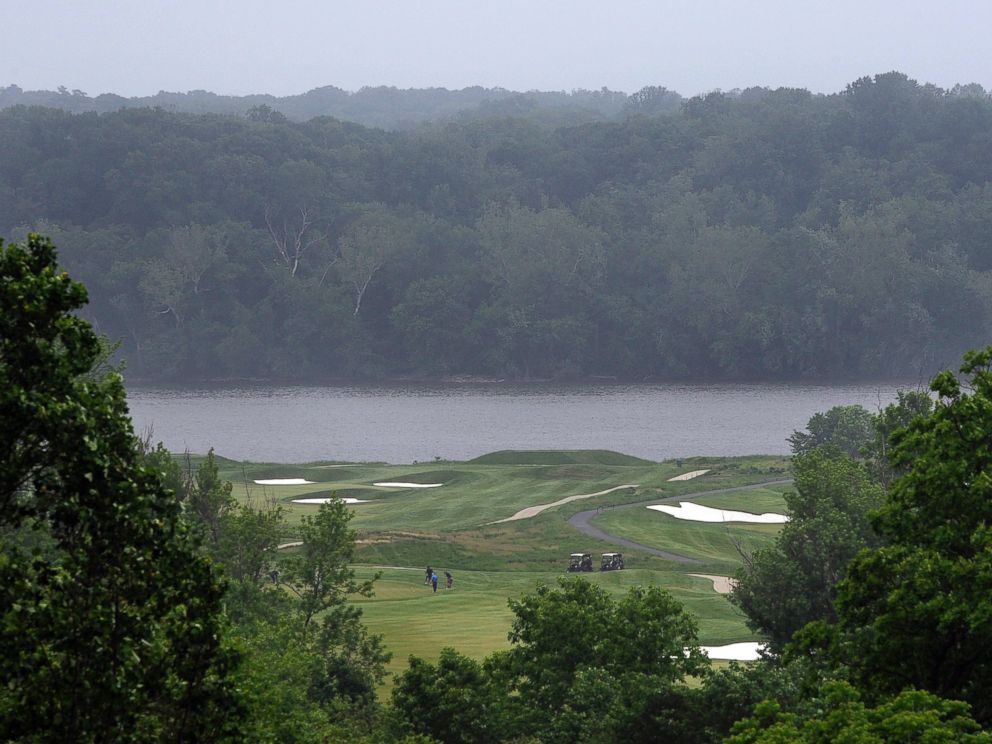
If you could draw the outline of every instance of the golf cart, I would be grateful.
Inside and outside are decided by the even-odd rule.
[[[571,553],[568,568],[568,572],[591,572],[593,569],[592,555],[587,553]]]
[[[601,571],[620,570],[624,570],[624,559],[622,553],[602,553]]]

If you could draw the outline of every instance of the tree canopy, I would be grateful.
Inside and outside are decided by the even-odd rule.
[[[134,107],[98,114],[17,105],[0,111],[0,232],[45,231],[62,247],[62,261],[92,291],[87,316],[121,345],[131,376],[155,379],[257,378],[311,380],[461,374],[503,377],[581,377],[731,379],[810,379],[926,375],[985,343],[992,330],[992,268],[986,240],[992,225],[992,103],[988,96],[922,85],[897,72],[861,79],[836,95],[757,88],[688,99],[675,111],[668,91],[647,90],[619,103],[601,91],[590,96],[623,112],[606,122],[564,117],[549,127],[527,106],[481,109],[479,115],[405,131],[383,131],[320,116],[301,122],[242,108],[223,116]]]
[[[850,563],[847,576],[838,586],[836,627],[814,626],[804,631],[801,640],[809,649],[826,643],[835,662],[845,665],[860,688],[876,695],[893,694],[909,686],[970,703],[979,722],[992,721],[988,691],[992,688],[992,626],[989,609],[992,567],[990,452],[989,433],[992,429],[992,347],[967,354],[960,371],[967,379],[966,385],[948,370],[936,376],[930,388],[939,398],[931,415],[918,417],[893,436],[893,462],[906,468],[905,474],[893,481],[886,499],[875,517],[875,528],[887,543],[863,552]]]
[[[617,601],[604,590],[583,579],[560,579],[556,585],[541,585],[535,591],[509,603],[515,616],[509,634],[511,649],[492,655],[481,665],[448,648],[436,665],[412,657],[407,671],[397,681],[393,696],[402,731],[430,736],[450,742],[495,742],[530,736],[545,742],[605,741],[654,741],[673,700],[686,691],[685,676],[702,673],[706,665],[697,645],[695,621],[668,592],[658,587],[633,587]]]
[[[91,375],[103,350],[88,324],[73,314],[86,300],[86,290],[58,267],[55,249],[48,240],[32,234],[25,245],[0,245],[0,560],[0,737],[5,740],[126,741],[210,741],[238,739],[243,711],[231,677],[238,656],[223,642],[222,587],[207,559],[198,554],[181,517],[179,504],[154,470],[144,467],[128,415],[120,374]]]

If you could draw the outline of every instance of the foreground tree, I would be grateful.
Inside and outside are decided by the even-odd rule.
[[[882,504],[882,489],[871,478],[865,466],[843,454],[815,449],[794,459],[795,491],[785,495],[790,521],[783,527],[773,546],[744,557],[744,563],[738,571],[731,601],[745,612],[749,627],[767,636],[773,649],[780,650],[798,629],[815,620],[836,621],[834,585],[845,575],[848,563],[863,548],[880,544],[872,529],[868,513]]]
[[[408,669],[398,679],[392,694],[393,706],[403,720],[405,729],[423,735],[429,735],[441,741],[465,744],[494,744],[505,739],[508,733],[501,717],[503,712],[502,697],[504,693],[491,680],[480,663],[449,648],[443,648],[436,664],[411,656]]]
[[[345,706],[358,715],[370,715],[376,703],[375,691],[385,678],[385,665],[392,655],[383,648],[381,636],[369,633],[361,621],[362,609],[346,600],[353,595],[371,597],[377,574],[370,580],[358,581],[351,565],[355,548],[355,532],[348,527],[352,514],[341,499],[335,499],[321,505],[316,515],[302,516],[299,533],[303,543],[298,554],[287,560],[288,587],[298,598],[294,612],[300,643],[313,655],[314,669],[308,693],[312,701],[324,706]]]
[[[88,324],[71,314],[86,302],[86,290],[58,269],[54,245],[32,234],[25,245],[0,245],[0,676],[0,739],[74,741],[213,741],[239,737],[240,704],[229,678],[237,657],[222,644],[221,598],[223,590],[206,559],[196,554],[180,516],[179,504],[154,471],[145,467],[129,421],[121,377],[113,371],[100,379],[87,374],[100,357],[100,343]]]
[[[481,667],[448,649],[436,666],[411,657],[409,669],[397,681],[393,701],[407,733],[427,735],[446,741],[477,743],[533,738],[542,742],[610,741],[649,742],[676,736],[672,724],[688,693],[685,677],[702,673],[707,663],[698,648],[695,621],[669,593],[657,587],[635,587],[619,600],[584,579],[561,580],[554,586],[544,585],[510,605],[515,615],[509,637],[513,648],[490,656]]]
[[[908,471],[892,483],[886,500],[875,521],[875,528],[890,544],[862,553],[850,564],[848,576],[838,588],[837,606],[839,621],[836,626],[813,625],[802,632],[800,640],[805,647],[826,648],[837,666],[847,666],[858,687],[877,696],[892,695],[909,686],[972,704],[976,720],[987,725],[992,719],[992,555],[992,414],[992,346],[966,355],[960,373],[970,377],[967,386],[948,370],[936,376],[930,388],[939,396],[931,415],[918,417],[893,437],[893,464]]]
[[[843,682],[833,682],[826,686],[822,695],[816,702],[816,712],[808,716],[782,712],[781,707],[773,702],[764,702],[756,708],[755,716],[735,724],[732,736],[727,740],[728,744],[785,744],[789,742],[862,742],[870,744],[894,741],[932,744],[965,742],[975,744],[992,742],[992,736],[984,732],[969,714],[968,706],[958,701],[949,701],[922,691],[908,690],[889,701],[872,708],[865,705],[856,689]]]

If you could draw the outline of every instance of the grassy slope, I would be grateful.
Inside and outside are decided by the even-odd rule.
[[[687,572],[731,573],[739,562],[735,540],[750,549],[771,543],[778,527],[686,523],[643,508],[609,509],[611,505],[682,495],[787,477],[787,463],[779,457],[697,458],[675,462],[652,463],[613,452],[559,452],[529,453],[499,452],[470,462],[403,465],[318,463],[302,465],[220,462],[222,475],[235,483],[234,494],[241,499],[277,499],[287,507],[291,528],[301,514],[314,512],[319,507],[290,504],[291,498],[337,495],[371,499],[371,503],[355,505],[352,526],[360,533],[357,555],[361,575],[372,575],[374,566],[385,566],[374,598],[360,600],[370,629],[383,635],[394,656],[390,671],[403,671],[410,653],[433,659],[445,645],[478,658],[505,646],[512,617],[506,601],[563,575],[570,551],[607,552],[617,546],[585,538],[566,523],[569,516],[585,509],[604,507],[594,523],[610,532],[649,545],[700,557],[704,564],[685,568],[649,555],[627,551],[627,571],[584,576],[618,593],[637,583],[659,584],[669,589],[697,616],[703,644],[718,644],[753,639],[738,611],[705,580],[689,577]],[[782,509],[782,487],[700,497],[699,504],[752,511],[773,511]],[[639,484],[639,488],[573,502],[526,520],[489,525],[527,506],[549,503],[567,496],[596,492],[624,484]],[[455,589],[433,595],[423,583],[425,564],[455,574]],[[376,481],[444,482],[438,489],[403,489],[374,487]],[[317,482],[311,486],[258,486],[253,479],[299,477]],[[690,481],[670,483],[668,478],[686,471],[709,468],[711,473]]]

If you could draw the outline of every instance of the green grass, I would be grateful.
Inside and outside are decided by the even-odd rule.
[[[565,574],[569,552],[601,553],[618,549],[615,544],[587,538],[568,524],[568,517],[581,510],[604,508],[593,523],[611,533],[651,546],[697,557],[702,563],[685,567],[635,550],[624,549],[628,568],[622,572],[582,574],[618,595],[637,583],[667,587],[697,617],[701,643],[714,645],[754,639],[737,610],[705,580],[691,577],[687,573],[731,574],[740,563],[739,546],[747,550],[772,544],[778,525],[729,525],[685,522],[639,507],[612,509],[608,507],[637,501],[677,497],[716,507],[758,512],[782,510],[784,485],[697,497],[693,493],[755,484],[788,477],[788,462],[778,457],[696,458],[656,463],[608,451],[495,452],[468,462],[434,462],[406,465],[374,463],[315,463],[296,465],[219,461],[221,475],[234,483],[234,495],[241,500],[273,499],[283,504],[288,516],[287,539],[293,539],[300,515],[315,513],[319,507],[290,503],[295,498],[338,496],[370,500],[353,507],[352,527],[358,532],[356,559],[360,576],[372,575],[374,565],[386,566],[372,599],[359,599],[369,629],[382,635],[394,655],[389,671],[402,672],[411,654],[434,660],[447,645],[478,659],[506,646],[512,617],[506,602]],[[625,484],[638,484],[638,488],[571,502],[525,520],[492,524],[526,507],[553,502],[568,496],[597,492]],[[425,565],[454,573],[455,589],[434,594],[423,584]],[[376,487],[375,482],[445,483],[435,490]],[[315,483],[297,486],[260,486],[254,479],[305,478]],[[704,468],[711,472],[690,481],[668,482],[675,475]]]
[[[620,535],[647,546],[679,553],[699,560],[704,564],[695,572],[730,574],[741,564],[740,551],[749,552],[772,545],[781,525],[734,523],[705,523],[682,520],[646,507],[618,510],[608,510],[593,519],[593,524],[609,533]],[[784,512],[785,504],[781,491],[768,488],[684,499],[715,508],[756,512]]]
[[[411,655],[436,661],[442,648],[449,646],[480,660],[494,651],[509,647],[507,636],[512,620],[507,598],[518,598],[542,583],[553,583],[564,572],[528,572],[464,571],[439,563],[436,570],[451,569],[455,579],[454,588],[449,591],[440,585],[435,595],[424,582],[424,568],[379,568],[360,566],[356,569],[363,579],[380,570],[383,576],[376,584],[376,597],[360,600],[366,625],[374,632],[382,634],[394,656],[387,669],[394,674],[404,671]],[[715,594],[709,581],[689,577],[680,571],[639,569],[631,569],[620,572],[583,574],[584,578],[604,587],[618,597],[634,585],[659,584],[665,586],[698,618],[701,642],[705,645],[716,645],[755,638],[744,626],[740,614],[723,596]]]
[[[483,455],[468,462],[474,464],[497,465],[551,465],[574,464],[624,465],[643,465],[654,464],[650,461],[608,450],[503,450]]]
[[[584,459],[580,453],[564,453],[575,462],[544,464],[426,463],[419,465],[351,464],[339,467],[324,464],[296,465],[223,462],[220,474],[234,483],[234,495],[241,499],[277,499],[285,505],[290,522],[296,522],[301,514],[315,513],[319,506],[292,504],[292,499],[321,497],[336,493],[374,501],[356,507],[353,527],[371,532],[394,530],[432,532],[479,529],[531,505],[550,503],[572,495],[593,493],[624,484],[639,484],[638,492],[622,491],[556,508],[557,513],[566,516],[586,508],[616,504],[646,498],[668,496],[769,480],[782,473],[783,463],[779,458],[696,459],[680,467],[674,462],[653,463],[629,457],[627,464],[604,464],[592,462],[600,455]],[[394,482],[445,483],[438,489],[411,489],[374,487],[373,482]],[[254,479],[303,478],[316,483],[296,486],[264,486],[253,483]],[[669,483],[670,477],[703,466],[713,471],[692,481]]]

